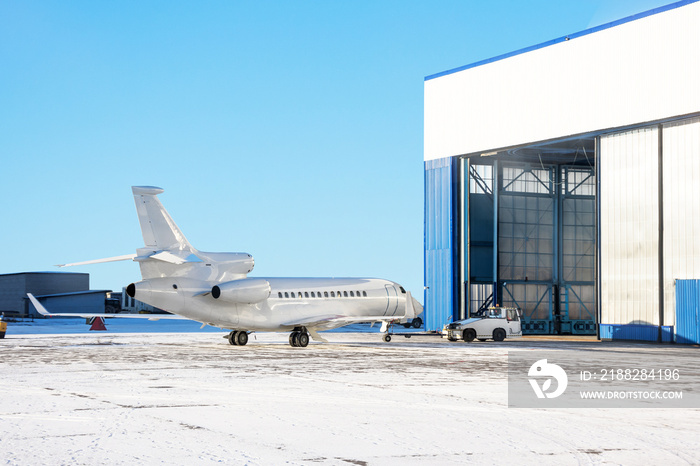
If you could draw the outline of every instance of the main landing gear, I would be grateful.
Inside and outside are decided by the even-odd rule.
[[[245,331],[237,331],[233,330],[235,331],[231,331],[227,337],[228,340],[231,345],[243,346],[247,344],[248,340],[248,333]]]
[[[300,327],[302,328],[295,328],[291,333],[289,337],[289,344],[293,347],[306,347],[309,342],[309,336],[307,332],[306,328]]]

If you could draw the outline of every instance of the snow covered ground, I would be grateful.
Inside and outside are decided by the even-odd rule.
[[[198,332],[178,327],[177,333],[115,333],[117,325],[143,325],[106,323],[111,332],[63,333],[72,329],[69,318],[54,326],[54,334],[48,333],[46,320],[35,326],[10,324],[6,339],[0,341],[0,463],[13,465],[44,464],[335,464],[358,465],[464,464],[700,464],[700,410],[658,409],[515,409],[507,407],[507,351],[566,348],[587,351],[623,351],[648,352],[650,359],[669,358],[698,348],[589,342],[545,342],[541,341],[450,343],[435,337],[396,338],[384,344],[376,333],[324,333],[330,344],[311,343],[307,348],[290,348],[287,334],[256,334],[245,347],[229,346],[222,331]],[[174,330],[169,326],[146,322],[154,332]]]

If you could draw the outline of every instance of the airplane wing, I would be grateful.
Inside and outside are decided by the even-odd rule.
[[[95,313],[49,313],[47,309],[30,293],[27,294],[30,300],[38,312],[45,317],[72,317],[91,318],[95,317],[108,318],[126,318],[145,319],[155,321],[163,319],[168,320],[192,320],[178,315],[166,314],[161,315],[147,314],[117,314]]]

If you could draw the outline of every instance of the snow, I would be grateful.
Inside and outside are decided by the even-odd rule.
[[[519,341],[515,342],[451,343],[433,336],[395,337],[391,343],[383,343],[376,333],[324,333],[330,344],[312,343],[306,348],[290,348],[287,333],[254,334],[246,347],[229,346],[222,331],[199,332],[178,327],[177,333],[61,333],[78,326],[62,319],[51,324],[60,331],[49,334],[46,321],[23,326],[11,322],[6,339],[0,341],[0,459],[5,464],[312,464],[381,465],[442,464],[695,464],[700,462],[700,410],[642,409],[515,409],[507,407],[507,352],[562,347],[600,351],[621,350],[648,351],[651,358],[672,357],[675,351],[695,351],[688,348],[578,342]],[[153,331],[173,331],[173,322],[150,323]],[[142,325],[106,322],[108,329],[123,325]]]

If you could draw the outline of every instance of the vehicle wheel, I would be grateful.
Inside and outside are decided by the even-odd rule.
[[[417,329],[422,327],[423,323],[422,319],[419,317],[413,319],[412,324],[413,328]]]
[[[391,340],[391,336],[387,334],[383,336],[383,341],[386,342],[390,342]]]
[[[473,328],[469,328],[464,330],[463,334],[463,338],[465,342],[472,342],[476,337],[476,332]]]
[[[478,338],[478,341],[483,342],[484,342],[488,339],[481,338]]]
[[[305,332],[304,334],[303,332],[298,334],[297,341],[299,347],[305,347],[308,345],[309,341],[309,337]]]
[[[236,339],[237,345],[241,346],[245,346],[247,344],[248,340],[248,336],[247,332],[243,331],[239,331],[237,336]]]
[[[293,331],[290,335],[289,341],[291,346],[293,347],[297,347],[299,346],[298,342],[299,344],[298,338],[299,340],[299,332]]]
[[[408,329],[409,328],[411,327],[411,323],[405,322],[407,323],[404,323],[402,324],[404,328]]]
[[[493,340],[495,341],[499,341],[499,342],[504,340],[506,336],[506,334],[505,330],[501,328],[498,328],[493,330]]]
[[[237,345],[237,336],[238,332],[236,331],[231,331],[228,336],[228,340],[231,346],[232,345]]]

